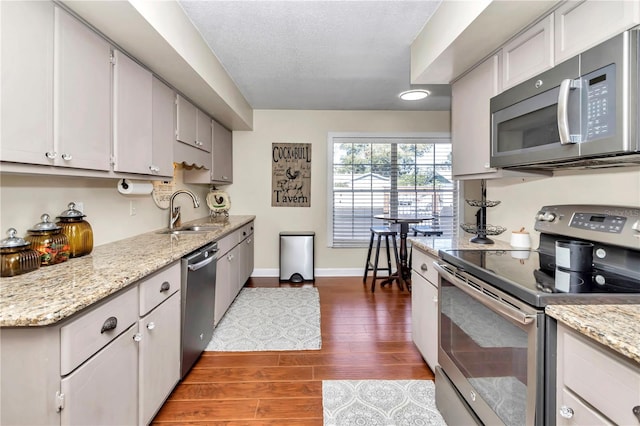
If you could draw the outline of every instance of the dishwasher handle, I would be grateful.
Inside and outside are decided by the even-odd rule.
[[[189,271],[196,271],[208,265],[216,259],[215,255],[210,257],[204,260],[194,264],[189,264],[187,267]]]

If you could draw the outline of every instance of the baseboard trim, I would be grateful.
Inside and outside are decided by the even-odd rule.
[[[361,276],[363,272],[363,268],[316,268],[314,272],[315,277],[342,277]],[[279,277],[279,269],[275,268],[257,268],[252,271],[251,277]]]

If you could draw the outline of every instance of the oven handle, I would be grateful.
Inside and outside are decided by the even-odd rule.
[[[479,302],[523,325],[528,325],[535,321],[536,317],[535,315],[524,313],[515,309],[471,288],[444,268],[442,264],[434,261],[434,266],[439,273],[443,275],[457,287]]]

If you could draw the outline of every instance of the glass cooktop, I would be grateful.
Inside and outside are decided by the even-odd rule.
[[[597,268],[581,273],[564,271],[556,268],[553,257],[536,251],[524,250],[444,250],[439,253],[443,260],[466,271],[475,276],[532,305],[541,307],[547,304],[640,303],[640,275],[622,274]]]

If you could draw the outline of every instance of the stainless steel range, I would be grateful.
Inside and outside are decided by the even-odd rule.
[[[441,367],[436,369],[436,402],[448,424],[533,425],[555,425],[555,377],[556,321],[543,313],[547,304],[640,304],[640,208],[596,205],[558,205],[542,207],[536,216],[535,229],[541,232],[538,250],[446,250],[439,253],[442,260],[435,265],[439,272],[439,345],[438,360]],[[566,263],[569,255],[573,264]]]

